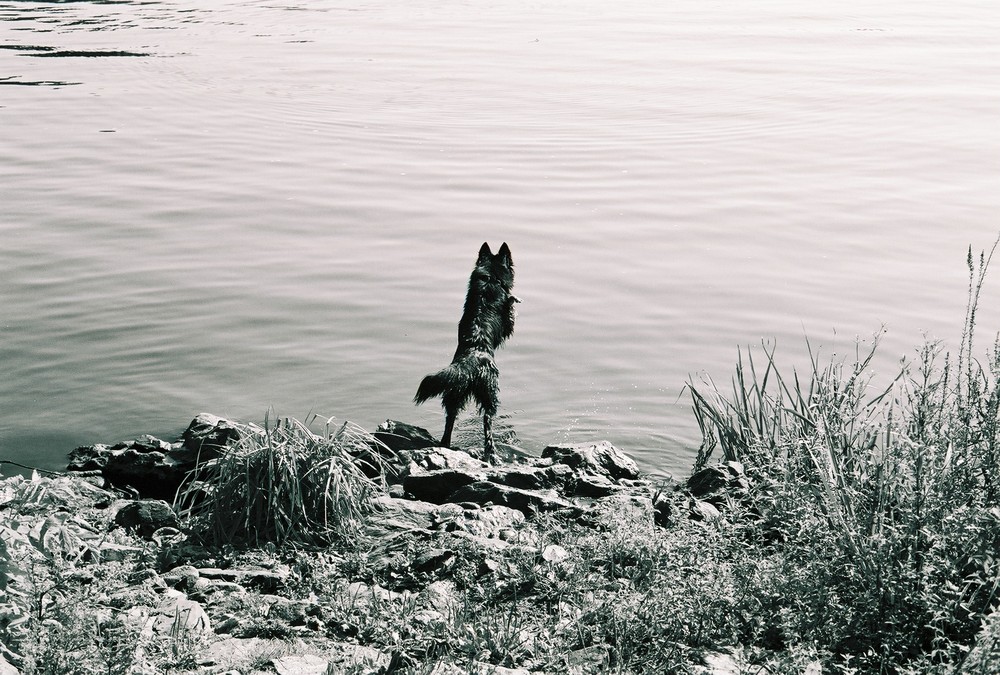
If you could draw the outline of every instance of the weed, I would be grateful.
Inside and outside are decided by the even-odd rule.
[[[382,487],[366,475],[357,457],[363,457],[365,462],[378,462],[381,456],[373,447],[388,452],[373,436],[348,422],[335,431],[328,428],[323,435],[315,434],[301,422],[285,417],[271,425],[266,417],[264,426],[248,425],[242,430],[240,442],[220,457],[199,464],[179,492],[174,506],[205,542],[213,546],[258,547],[268,544],[294,544],[324,546],[336,541],[350,541],[359,536],[364,519],[375,510],[374,497]]]
[[[817,644],[832,664],[848,662],[859,672],[897,672],[919,663],[957,663],[998,600],[1000,527],[1000,343],[995,344],[985,367],[972,358],[979,295],[993,251],[976,260],[969,251],[969,298],[959,354],[954,362],[933,342],[920,349],[915,364],[905,363],[888,387],[874,388],[870,367],[878,345],[878,336],[866,350],[860,344],[852,362],[840,361],[821,366],[812,353],[810,377],[782,377],[773,349],[765,348],[762,369],[750,354],[738,363],[731,396],[725,396],[710,382],[707,389],[690,384],[695,413],[704,437],[698,465],[706,465],[717,446],[725,459],[743,462],[755,482],[746,503],[735,506],[735,517],[747,538],[773,545],[744,561],[737,613],[761,628],[747,635],[760,646],[780,649]]]

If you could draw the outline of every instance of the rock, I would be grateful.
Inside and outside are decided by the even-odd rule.
[[[202,662],[215,666],[207,671],[198,670],[201,672],[219,672],[224,669],[240,673],[258,672],[259,664],[272,662],[276,656],[291,652],[300,653],[308,648],[300,641],[289,642],[282,640],[272,639],[227,637],[210,644],[203,656]]]
[[[145,434],[135,439],[131,444],[132,448],[139,452],[169,452],[171,449],[171,444],[148,434]]]
[[[736,649],[734,653],[720,652],[709,652],[704,655],[703,659],[705,666],[701,672],[705,675],[740,675],[745,672],[747,666],[740,650]]]
[[[575,485],[574,494],[581,497],[598,498],[605,497],[611,495],[616,489],[615,483],[605,476],[601,475],[583,475],[577,480]]]
[[[172,500],[189,467],[193,467],[193,463],[181,470],[181,464],[188,464],[161,451],[129,445],[123,448],[114,446],[103,468],[104,477],[115,486],[130,486],[136,489],[141,496]]]
[[[698,499],[709,502],[716,506],[722,506],[731,497],[741,496],[749,486],[742,463],[731,461],[717,465],[703,468],[692,474],[687,481],[687,488],[691,495]]]
[[[279,675],[324,675],[327,671],[329,664],[327,659],[314,655],[308,654],[303,655],[292,655],[284,656],[272,660],[272,665],[275,671]]]
[[[447,549],[435,548],[417,554],[413,560],[411,567],[414,572],[436,576],[449,571],[456,563],[457,557],[455,552]]]
[[[206,413],[201,413],[193,420],[184,433],[182,443],[172,444],[152,436],[144,435],[134,440],[109,446],[102,444],[78,447],[71,452],[67,469],[72,472],[87,472],[100,471],[107,481],[120,488],[134,488],[140,496],[172,501],[178,488],[198,461],[203,461],[219,456],[223,450],[241,439],[240,424]]]
[[[198,570],[200,577],[213,581],[220,581],[234,583],[246,588],[255,590],[264,593],[274,593],[285,586],[290,575],[290,570],[284,567],[276,570],[254,569],[234,569],[202,568]]]
[[[514,530],[525,522],[525,515],[521,511],[501,505],[490,505],[479,509],[463,510],[461,517],[451,521],[449,530],[460,530],[481,538],[500,538],[504,533]]]
[[[608,442],[603,441],[595,444],[559,444],[546,447],[542,454],[542,458],[552,458],[555,462],[565,464],[579,471],[596,475],[604,475],[612,480],[627,479],[635,479],[639,477],[639,469],[635,462],[623,452]]]
[[[168,585],[179,590],[185,591],[189,591],[194,589],[200,577],[199,571],[193,565],[181,565],[162,575],[163,581]]]
[[[458,502],[470,502],[482,505],[493,504],[504,506],[515,509],[529,516],[539,512],[573,508],[573,504],[559,497],[554,490],[525,490],[497,484],[486,481],[478,481],[461,487],[451,495],[451,500]]]
[[[110,446],[101,444],[79,447],[72,451],[67,469],[72,472],[79,471],[89,473],[98,469],[108,482],[119,488],[133,488],[140,496],[169,500],[173,499],[177,489],[186,474],[193,466],[193,459],[187,450],[175,450],[166,443],[167,450],[162,450],[164,442],[155,443],[151,437],[144,437],[134,441]]]
[[[451,497],[459,488],[477,481],[485,480],[485,474],[481,472],[468,472],[449,469],[445,469],[416,475],[410,475],[405,478],[403,484],[406,491],[417,499],[437,504],[441,504],[447,501],[456,501]]]
[[[572,475],[572,470],[567,465],[546,463],[540,466],[508,465],[487,472],[485,480],[502,485],[525,490],[535,490],[551,488],[561,488]]]
[[[592,524],[605,529],[613,529],[625,522],[632,523],[641,527],[647,527],[652,525],[654,521],[654,507],[651,499],[643,496],[627,494],[616,494],[596,500],[590,510],[584,517]]]
[[[320,624],[317,619],[322,615],[323,611],[319,605],[304,600],[298,601],[272,595],[273,599],[267,613],[269,619],[278,620],[291,626],[308,626],[316,627]]]
[[[151,540],[154,532],[163,527],[177,528],[179,524],[177,516],[169,504],[161,500],[142,500],[129,503],[119,509],[115,516],[115,522],[119,525],[128,529],[137,531],[144,539]]]
[[[426,429],[394,420],[387,420],[378,426],[373,436],[393,452],[398,452],[439,446],[438,442]]]
[[[705,521],[710,522],[718,519],[722,516],[718,508],[709,502],[693,499],[689,505],[689,515],[692,520],[699,521]]]
[[[392,657],[371,647],[345,643],[341,643],[328,655],[329,661],[327,673],[350,673],[354,675],[375,675],[392,672]]]
[[[569,652],[564,656],[567,675],[596,675],[607,672],[609,661],[609,653],[606,647],[599,645],[593,646]]]
[[[545,561],[552,564],[557,564],[566,560],[570,555],[564,547],[556,544],[549,544],[541,551],[541,558]]]
[[[165,599],[156,610],[153,619],[153,633],[164,639],[175,638],[197,640],[212,633],[210,619],[200,603],[190,600],[182,592],[169,590],[165,594]]]
[[[454,615],[461,604],[457,587],[454,581],[440,580],[430,584],[421,592],[419,597],[428,607],[444,616]]]
[[[339,594],[344,602],[351,606],[365,607],[372,603],[385,603],[411,600],[415,595],[409,591],[393,592],[377,584],[370,586],[362,582],[352,582],[339,589]]]
[[[509,668],[483,663],[473,662],[472,664],[460,666],[452,663],[442,662],[436,664],[428,675],[532,675],[527,669],[521,668]]]
[[[68,471],[81,472],[91,476],[93,471],[99,471],[103,473],[103,469],[110,454],[110,447],[103,444],[95,444],[95,445],[76,447],[69,455],[70,461],[68,465]]]
[[[223,450],[238,442],[242,439],[242,433],[239,425],[233,421],[208,413],[199,413],[191,422],[182,435],[183,443],[186,448],[194,452],[201,452],[201,460],[205,461],[219,456]]]
[[[473,471],[487,469],[490,465],[483,461],[473,457],[465,451],[439,447],[429,448],[425,453],[415,453],[411,454],[410,475],[445,469],[450,469],[462,471]]]
[[[386,495],[381,495],[374,500],[381,511],[381,515],[377,520],[379,529],[413,530],[418,529],[430,529],[434,523],[439,505],[424,501],[399,498]]]

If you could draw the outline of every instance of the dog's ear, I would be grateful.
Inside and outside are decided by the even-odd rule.
[[[502,260],[508,265],[512,265],[512,258],[510,250],[505,241],[498,251],[497,256]]]
[[[479,252],[478,257],[478,263],[491,260],[493,255],[489,246],[488,242],[484,242]]]

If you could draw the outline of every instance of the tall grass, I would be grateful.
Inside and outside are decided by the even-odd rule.
[[[878,337],[866,348],[858,347],[853,359],[821,364],[810,348],[810,368],[806,375],[782,375],[773,348],[763,347],[763,357],[741,354],[728,395],[711,383],[689,385],[696,417],[704,437],[696,464],[704,467],[718,451],[720,459],[742,462],[754,484],[742,511],[745,535],[770,546],[747,577],[746,597],[759,605],[770,644],[816,644],[863,672],[901,672],[909,668],[945,668],[959,664],[985,617],[997,606],[1000,575],[1000,339],[983,362],[976,359],[974,338],[980,294],[996,244],[990,252],[968,257],[969,295],[958,356],[945,353],[937,343],[925,344],[888,385],[874,387],[871,365],[878,348]]]
[[[260,546],[268,543],[322,546],[338,540],[351,540],[358,536],[365,518],[375,510],[374,497],[385,488],[364,473],[365,467],[380,460],[380,450],[388,452],[375,438],[359,427],[346,423],[335,430],[328,424],[322,434],[313,433],[306,425],[292,418],[280,418],[272,423],[268,413],[262,426],[247,424],[241,430],[241,440],[218,458],[199,464],[179,490],[175,503],[178,512],[206,542],[213,545]]]

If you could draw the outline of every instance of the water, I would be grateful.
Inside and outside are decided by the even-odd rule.
[[[803,366],[805,336],[822,355],[845,354],[885,325],[877,368],[888,373],[928,335],[954,345],[959,338],[966,291],[965,251],[989,248],[1000,229],[1000,10],[993,1],[843,3],[565,0],[440,3],[418,1],[48,2],[0,0],[0,140],[0,458],[59,469],[74,445],[124,439],[147,432],[173,438],[199,410],[258,420],[268,407],[301,418],[312,412],[373,427],[387,417],[442,430],[440,407],[410,403],[420,378],[450,360],[469,271],[482,241],[510,243],[517,269],[515,291],[523,300],[514,337],[500,353],[502,410],[529,451],[557,441],[611,440],[653,473],[685,473],[699,440],[683,385],[692,376],[728,381],[740,346],[775,342],[781,362]],[[982,352],[999,326],[1000,278],[984,290],[980,329]]]

